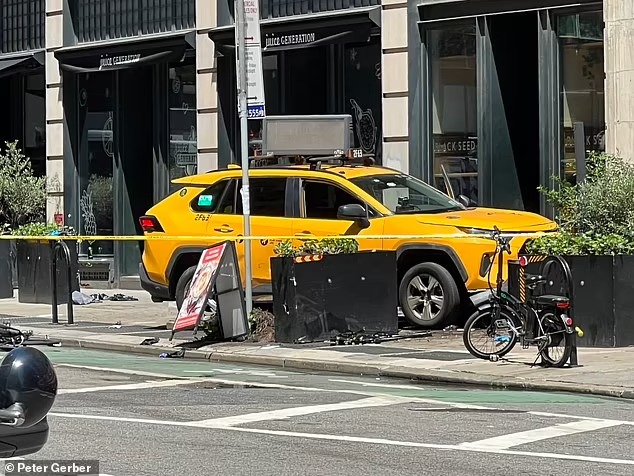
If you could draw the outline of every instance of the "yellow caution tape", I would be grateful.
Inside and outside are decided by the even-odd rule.
[[[279,235],[252,236],[232,235],[204,235],[188,236],[157,234],[122,236],[107,235],[67,236],[57,235],[35,236],[0,235],[0,240],[56,241],[60,240],[75,241],[157,241],[209,241],[213,242],[222,241],[257,241],[312,240],[335,239],[333,240],[356,239],[413,240],[459,238],[491,238],[491,235],[486,233],[478,234],[461,233],[457,234],[417,235]],[[536,238],[546,235],[552,236],[555,232],[537,232],[535,233],[501,233],[500,236],[511,238],[515,237]]]

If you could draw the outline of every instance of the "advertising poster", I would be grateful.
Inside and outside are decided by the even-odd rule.
[[[183,303],[175,322],[172,332],[172,334],[181,330],[189,328],[198,324],[203,314],[216,277],[217,271],[219,267],[227,245],[224,243],[221,245],[205,250],[202,255]]]

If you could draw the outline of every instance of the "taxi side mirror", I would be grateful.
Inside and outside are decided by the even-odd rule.
[[[363,229],[368,228],[370,225],[367,209],[359,204],[346,204],[348,205],[343,205],[338,208],[337,218],[339,219],[350,220],[354,221]]]

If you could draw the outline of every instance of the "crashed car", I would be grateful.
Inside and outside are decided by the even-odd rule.
[[[42,449],[48,440],[49,428],[47,417],[56,399],[58,387],[57,376],[52,364],[45,354],[33,347],[17,347],[9,352],[0,364],[0,458],[4,459],[32,454]]]

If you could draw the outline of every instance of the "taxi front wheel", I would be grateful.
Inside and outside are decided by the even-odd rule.
[[[399,286],[399,300],[405,318],[413,325],[424,328],[435,328],[451,316],[460,302],[460,297],[458,288],[450,272],[442,266],[436,263],[427,262],[416,265],[406,272]]]
[[[175,299],[178,311],[180,309],[183,303],[196,270],[197,266],[191,266],[184,271],[177,282],[175,290]]]

